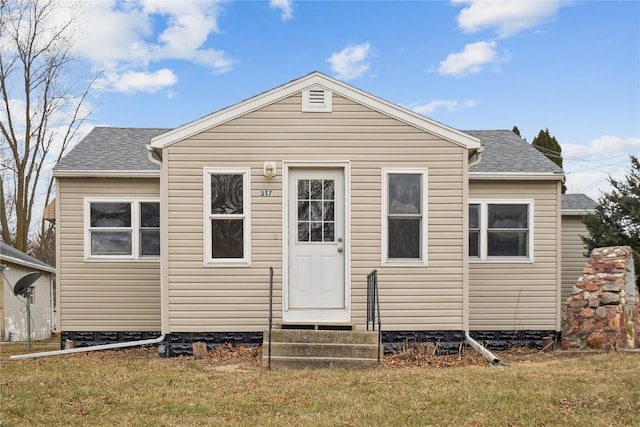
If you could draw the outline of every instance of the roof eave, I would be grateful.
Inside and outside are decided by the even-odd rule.
[[[33,268],[51,273],[55,273],[56,271],[55,267],[47,266],[39,265],[39,264],[23,260],[13,257],[6,255],[0,255],[0,260],[1,260],[26,267]]]
[[[470,171],[468,175],[470,180],[543,180],[564,180],[564,174],[550,172],[546,173],[538,172],[474,172]]]
[[[355,102],[360,103],[368,107],[433,134],[467,149],[480,149],[480,141],[475,137],[432,120],[399,106],[386,101],[318,72],[314,72],[308,75],[258,95],[249,99],[157,136],[151,139],[151,148],[164,148],[189,137],[222,124],[290,96],[315,85],[319,85]]]
[[[562,215],[571,216],[582,216],[590,214],[595,213],[595,209],[562,209],[561,212]]]
[[[108,178],[160,178],[160,170],[54,170],[53,173],[54,177],[58,178],[63,177],[85,177]]]

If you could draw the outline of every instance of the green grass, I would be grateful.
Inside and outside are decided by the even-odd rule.
[[[507,367],[472,366],[449,368],[400,367],[386,365],[366,370],[326,370],[268,371],[246,361],[193,360],[188,358],[158,359],[153,352],[108,352],[72,355],[21,361],[10,361],[3,357],[12,350],[4,343],[0,348],[0,426],[87,425],[157,426],[219,425],[374,426],[609,426],[640,425],[640,356],[614,353],[519,362]]]

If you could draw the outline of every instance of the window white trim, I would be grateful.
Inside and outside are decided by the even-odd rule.
[[[476,204],[480,206],[480,240],[479,257],[468,256],[469,262],[505,263],[534,263],[534,211],[534,200],[530,199],[469,199],[468,205]],[[526,204],[528,207],[527,213],[528,229],[528,256],[524,257],[518,256],[488,256],[488,205],[494,204],[502,205],[511,204]]]
[[[203,211],[204,233],[204,258],[203,262],[205,267],[250,267],[251,263],[251,214],[250,210],[251,204],[251,190],[250,186],[251,182],[251,169],[247,167],[234,167],[230,168],[212,167],[203,167]],[[212,252],[211,229],[211,219],[219,216],[211,213],[211,175],[226,175],[224,174],[236,175],[243,174],[243,213],[226,215],[229,219],[238,218],[243,218],[243,258],[212,258]]]
[[[381,234],[382,238],[381,259],[381,264],[384,266],[420,267],[428,265],[428,183],[428,168],[382,168],[381,180],[382,192],[381,215]],[[390,174],[419,174],[422,176],[421,183],[422,186],[421,203],[421,254],[421,259],[388,259],[388,244],[389,240],[388,231],[388,179]]]
[[[85,261],[112,262],[119,261],[160,262],[160,256],[140,256],[140,203],[160,203],[159,198],[155,197],[151,198],[145,197],[126,198],[112,197],[83,197],[84,235],[84,257]],[[93,255],[91,252],[91,232],[94,228],[91,227],[91,203],[127,203],[131,204],[131,227],[125,227],[112,228],[100,227],[105,230],[129,230],[132,234],[131,240],[132,248],[131,255]]]

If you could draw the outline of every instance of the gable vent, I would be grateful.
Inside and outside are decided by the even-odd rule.
[[[332,112],[332,92],[326,89],[318,87],[314,87],[303,91],[302,104],[302,112]]]
[[[325,104],[325,91],[322,89],[313,89],[309,90],[309,105],[314,106],[324,106]]]

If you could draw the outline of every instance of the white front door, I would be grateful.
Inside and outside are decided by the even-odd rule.
[[[345,287],[345,194],[344,169],[306,169],[290,168],[288,182],[288,285],[284,307],[283,320],[305,322],[348,321],[349,317]]]

